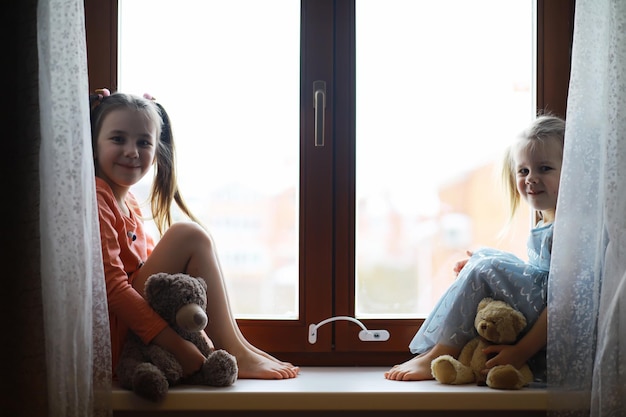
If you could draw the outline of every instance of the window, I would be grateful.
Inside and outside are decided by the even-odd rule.
[[[179,187],[188,204],[214,236],[231,296],[232,306],[238,318],[293,320],[299,317],[298,278],[298,198],[299,161],[300,7],[299,2],[242,0],[228,1],[183,0],[179,2],[147,0],[119,0],[119,90],[140,95],[147,90],[164,105],[172,120],[177,149]],[[134,188],[135,193],[147,200],[152,177],[148,176]],[[203,52],[190,54],[190,48]]]
[[[461,135],[442,115],[455,115],[459,123],[468,123],[507,104],[523,119],[510,122],[515,128],[532,116],[532,100],[540,107],[564,115],[569,68],[573,0],[539,1],[533,18],[531,2],[463,1],[455,9],[405,12],[394,7],[425,6],[434,2],[307,0],[300,1],[203,2],[225,7],[238,4],[238,10],[191,11],[190,1],[168,2],[150,0],[150,5],[170,5],[166,17],[150,16],[152,8],[144,5],[141,18],[152,26],[142,34],[144,49],[155,48],[135,65],[151,66],[133,82],[126,65],[137,57],[123,41],[130,13],[119,16],[125,5],[141,0],[85,0],[91,89],[109,86],[132,92],[152,92],[166,107],[172,116],[181,162],[185,136],[209,143],[207,151],[195,144],[187,163],[179,162],[182,191],[197,214],[210,213],[205,221],[216,238],[222,262],[233,266],[226,272],[242,330],[258,346],[301,365],[393,364],[409,357],[407,346],[429,305],[412,304],[417,297],[405,297],[405,307],[395,311],[397,295],[379,296],[386,287],[374,273],[382,269],[387,283],[396,282],[402,296],[410,291],[420,292],[435,281],[408,276],[406,270],[417,269],[423,277],[432,274],[434,263],[428,261],[435,237],[447,247],[459,250],[473,238],[487,245],[481,232],[494,237],[504,221],[492,220],[493,231],[470,225],[467,215],[457,209],[455,187],[438,188],[440,198],[429,212],[414,215],[427,199],[411,200],[413,194],[367,186],[392,184],[416,176],[415,187],[431,186],[445,166],[419,173],[421,166],[442,156],[431,147],[444,139],[423,125],[430,123],[444,126],[448,137]],[[365,343],[358,341],[358,325],[337,321],[320,328],[316,344],[307,343],[308,325],[332,316],[357,314],[371,329],[388,329],[392,336],[388,342]],[[536,24],[536,81],[526,63],[512,67],[515,78],[499,79],[503,70],[492,71],[514,48],[514,60],[532,51],[533,19]],[[315,146],[314,82],[325,80],[324,146]],[[504,103],[488,91],[505,84],[516,98],[526,94],[525,104]],[[475,8],[488,18],[479,31],[459,26]],[[182,179],[187,176],[201,177],[200,196],[195,198]],[[481,129],[465,129],[471,133],[456,145],[465,156],[473,151],[471,134]],[[514,28],[527,42],[513,48],[503,33]],[[153,45],[158,33],[188,35],[184,43],[168,37]],[[462,40],[496,47],[483,55]],[[476,175],[492,175],[479,164],[469,168]],[[408,201],[408,209],[390,209],[397,199]],[[379,265],[374,258],[382,253],[395,256]],[[188,60],[208,56],[206,68]],[[460,43],[455,62],[443,62]],[[491,107],[484,109],[477,97],[490,97]],[[214,173],[209,170],[223,161],[234,162]],[[414,17],[415,25],[398,23],[404,15]],[[433,74],[444,76],[444,81],[422,82]],[[233,23],[204,39],[223,21]],[[224,125],[221,133],[209,132],[206,126]],[[254,288],[250,295],[238,298],[242,287]],[[381,240],[380,231],[402,231]],[[256,244],[253,238],[272,243],[268,249]],[[444,17],[441,25],[427,26],[437,16]],[[270,10],[269,18],[247,21]],[[175,31],[170,30],[180,20],[188,24]],[[244,145],[237,141],[250,135],[254,139]],[[254,286],[260,275],[270,282]],[[226,81],[228,74],[236,74],[237,82]],[[447,27],[461,13],[466,18]],[[478,108],[484,111],[470,116],[467,111]],[[518,18],[527,23],[517,27],[513,22]],[[521,6],[512,14],[511,2]],[[422,68],[432,73],[413,75]],[[227,180],[220,187],[212,179]],[[400,246],[404,239],[415,246]],[[442,201],[455,210],[442,209]],[[175,68],[158,73],[172,63]],[[201,127],[189,127],[198,120]]]
[[[505,146],[534,117],[535,19],[534,1],[523,0],[503,2],[498,0],[431,2],[408,0],[356,1],[356,281],[355,307],[358,318],[424,318],[454,279],[451,269],[455,261],[464,258],[466,249],[492,245],[525,257],[528,220],[523,212],[504,239],[499,239],[499,230],[507,223],[507,205],[499,183],[499,165]]]

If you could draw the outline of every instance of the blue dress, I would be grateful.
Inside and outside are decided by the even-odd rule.
[[[546,306],[548,277],[552,243],[553,229],[552,224],[544,226],[540,224],[536,228],[532,229],[527,243],[529,261],[525,262],[513,254],[490,248],[484,248],[474,252],[453,283],[441,298],[408,346],[413,354],[429,351],[436,343],[460,348],[477,335],[474,326],[477,305],[483,298],[488,297],[507,302],[523,313],[528,323],[523,333],[530,329]]]

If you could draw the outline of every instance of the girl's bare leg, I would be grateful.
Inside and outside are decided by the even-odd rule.
[[[242,334],[233,316],[221,270],[212,239],[202,228],[194,223],[176,223],[164,234],[146,263],[139,271],[133,283],[136,289],[142,292],[145,281],[151,275],[158,272],[175,273],[186,273],[192,276],[203,278],[207,285],[207,313],[210,320],[206,330],[216,347],[224,349],[236,357],[239,369],[239,378],[274,379],[292,378],[297,376],[299,368],[288,363],[282,362],[250,344]]]
[[[437,344],[429,351],[418,355],[403,363],[394,366],[384,374],[385,378],[390,380],[405,381],[409,381],[430,380],[434,379],[431,372],[431,361],[442,355],[448,354],[457,357],[460,352],[460,349],[448,346]]]

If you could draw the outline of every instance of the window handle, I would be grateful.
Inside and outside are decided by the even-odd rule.
[[[314,112],[315,110],[315,147],[324,147],[324,128],[325,120],[324,120],[326,104],[326,81],[318,80],[313,82]]]

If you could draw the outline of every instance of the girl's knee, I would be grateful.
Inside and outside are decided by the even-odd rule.
[[[196,223],[192,222],[176,222],[167,230],[166,235],[171,235],[180,239],[186,243],[192,243],[195,245],[212,248],[213,246],[213,240],[210,234],[206,230]]]
[[[479,256],[475,255],[472,259],[472,263],[474,268],[480,270],[489,269],[493,268],[501,263],[500,259],[496,257],[492,256]]]
[[[482,282],[489,282],[496,280],[504,276],[509,276],[515,272],[515,265],[513,265],[509,262],[503,262],[503,260],[495,256],[485,256],[483,257],[478,257],[472,259],[472,263],[468,270],[469,280],[476,280]]]

